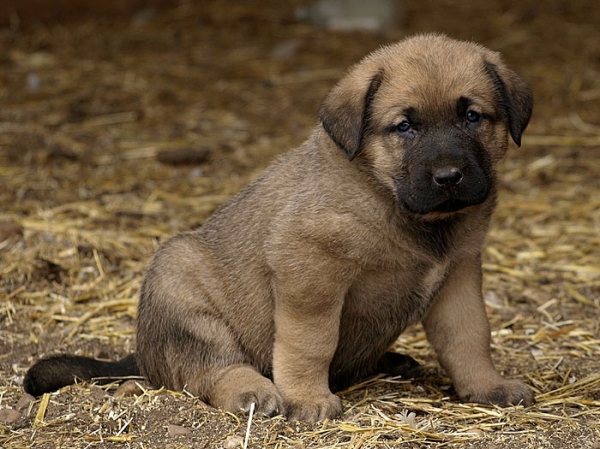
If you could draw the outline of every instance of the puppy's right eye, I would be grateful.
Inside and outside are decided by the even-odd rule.
[[[400,133],[404,133],[409,131],[411,128],[411,124],[407,120],[403,120],[396,125],[396,131]]]

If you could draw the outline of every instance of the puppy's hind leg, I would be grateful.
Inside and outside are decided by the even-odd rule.
[[[214,406],[235,413],[249,409],[251,402],[255,403],[257,412],[268,415],[283,411],[281,398],[273,382],[264,376],[270,374],[271,346],[267,340],[262,346],[247,340],[243,319],[252,321],[253,311],[249,306],[242,312],[234,310],[226,293],[224,284],[227,274],[197,233],[185,233],[166,241],[156,254],[148,270],[141,294],[138,310],[137,341],[137,357],[141,371],[155,387],[164,386],[171,389],[187,391]],[[268,319],[261,327],[268,341]]]
[[[206,400],[213,406],[233,413],[246,412],[254,402],[257,413],[269,416],[283,412],[283,402],[273,382],[261,374],[255,367],[251,365],[226,325],[217,320],[210,323],[211,332],[189,339],[189,335],[185,337],[189,343],[178,347],[178,353],[172,355],[175,362],[173,366],[180,367],[174,374],[178,380],[189,392]],[[206,321],[205,316],[198,321]]]
[[[272,381],[260,373],[251,363],[251,359],[240,346],[235,333],[224,321],[215,316],[204,313],[173,319],[172,315],[166,323],[162,314],[145,315],[142,307],[142,318],[138,325],[138,358],[141,370],[155,386],[164,386],[177,390],[185,390],[218,408],[235,413],[247,411],[254,401],[257,412],[268,416],[283,412],[283,403],[280,395]],[[156,325],[153,321],[158,316],[162,321],[161,326]]]

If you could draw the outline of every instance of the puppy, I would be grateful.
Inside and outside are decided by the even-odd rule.
[[[282,156],[261,176],[215,213],[200,229],[175,236],[161,245],[148,268],[139,303],[136,354],[118,362],[100,362],[73,356],[57,356],[39,361],[25,376],[25,390],[35,395],[73,382],[74,378],[143,374],[154,386],[187,391],[222,409],[237,412],[248,409],[252,401],[262,414],[284,413],[289,419],[313,422],[341,415],[341,399],[331,392],[397,363],[414,368],[409,359],[385,353],[407,326],[421,320],[432,345],[462,400],[503,405],[533,403],[533,393],[520,381],[504,379],[494,368],[490,354],[490,331],[482,297],[481,251],[497,196],[496,166],[507,150],[509,134],[518,146],[532,111],[532,94],[526,83],[503,63],[499,55],[481,46],[436,35],[420,35],[377,50],[351,69],[326,97],[320,109],[320,123],[302,146]]]

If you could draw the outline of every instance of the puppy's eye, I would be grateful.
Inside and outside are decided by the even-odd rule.
[[[396,131],[400,133],[404,133],[410,130],[411,128],[411,123],[406,120],[404,120],[402,121],[396,125]]]
[[[466,118],[469,123],[478,123],[481,119],[481,114],[473,110],[469,110],[466,115]]]

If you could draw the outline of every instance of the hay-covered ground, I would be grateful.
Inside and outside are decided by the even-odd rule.
[[[296,2],[202,1],[195,7],[184,1],[178,9],[153,14],[146,10],[130,20],[82,20],[74,23],[0,31],[0,384],[0,447],[9,448],[121,448],[236,447],[246,430],[246,420],[215,410],[184,394],[152,390],[116,397],[113,388],[85,385],[69,387],[31,403],[20,386],[27,367],[39,357],[61,351],[112,359],[133,351],[136,300],[144,269],[158,243],[173,233],[200,225],[217,206],[257,175],[278,154],[302,142],[315,122],[319,101],[348,66],[379,45],[417,31],[443,31],[459,38],[473,39],[504,53],[506,60],[532,84],[536,98],[535,113],[521,149],[512,148],[503,167],[503,188],[485,253],[485,296],[493,329],[493,354],[500,371],[527,382],[536,392],[537,405],[504,409],[459,403],[418,326],[410,330],[397,343],[398,349],[414,356],[425,366],[425,377],[411,382],[385,378],[375,379],[342,394],[346,412],[341,419],[312,426],[289,423],[280,418],[253,420],[250,447],[331,447],[600,448],[600,5],[590,1],[428,1],[404,0],[402,30],[384,33],[341,33],[319,29],[295,19]]]

